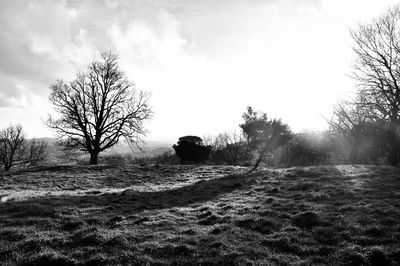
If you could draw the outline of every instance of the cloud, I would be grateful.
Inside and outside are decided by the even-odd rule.
[[[214,133],[236,127],[247,105],[253,105],[285,120],[299,128],[325,122],[315,117],[325,110],[338,93],[352,87],[343,74],[348,70],[349,46],[348,26],[358,20],[358,16],[368,17],[387,7],[393,1],[356,1],[355,5],[346,1],[322,0],[206,0],[202,1],[194,0],[86,0],[15,0],[2,3],[0,15],[0,108],[7,109],[7,113],[19,114],[12,118],[40,122],[40,117],[45,117],[49,109],[47,98],[50,84],[60,78],[70,80],[102,51],[109,50],[119,53],[121,66],[138,87],[152,91],[152,103],[155,109],[155,118],[150,125],[153,135],[160,138],[166,134],[166,128],[171,129],[170,135],[199,132]],[[7,116],[4,112],[0,114],[0,123],[7,120]],[[316,102],[311,97],[328,98]],[[309,118],[308,125],[300,117]],[[368,8],[365,12],[359,7]]]
[[[8,89],[2,89],[2,93],[5,101],[9,98],[10,101],[16,98],[23,96],[22,91],[17,87],[20,82],[41,84],[41,86],[36,86],[29,88],[34,92],[39,94],[48,89],[48,83],[54,79],[57,70],[61,72],[66,72],[68,67],[62,63],[60,50],[61,52],[65,39],[64,34],[69,27],[68,23],[69,17],[62,13],[63,9],[58,4],[50,3],[42,8],[38,2],[13,1],[6,4],[2,8],[0,12],[0,23],[2,30],[0,33],[0,56],[2,59],[0,62],[0,72],[3,82],[6,82]]]
[[[175,31],[177,22],[166,12],[154,5],[147,5],[145,1],[84,1],[27,1],[18,0],[4,3],[0,11],[0,25],[2,29],[0,33],[0,74],[3,80],[7,79],[8,90],[3,89],[3,103],[8,98],[22,96],[16,86],[17,82],[34,83],[41,85],[30,88],[34,93],[45,94],[50,83],[60,78],[69,80],[73,78],[76,72],[84,70],[87,64],[97,56],[101,51],[112,50],[130,58],[138,65],[166,62],[180,52],[180,42],[184,42]]]
[[[152,17],[152,25],[147,20],[133,20],[126,26],[116,23],[111,26],[108,31],[112,44],[122,57],[120,58],[128,58],[137,64],[142,66],[147,65],[170,65],[176,57],[181,55],[183,46],[185,45],[185,40],[180,35],[178,31],[179,24],[175,18],[170,14],[163,10],[158,10]],[[158,25],[153,25],[155,21]]]
[[[0,25],[2,29],[0,33],[0,99],[0,107],[4,109],[0,115],[0,122],[19,120],[27,120],[20,112],[26,112],[26,117],[30,117],[30,121],[37,121],[40,128],[41,117],[45,117],[48,110],[47,98],[49,90],[49,85],[57,79],[71,80],[77,72],[85,69],[87,64],[97,56],[101,51],[110,50],[117,52],[121,59],[121,63],[127,71],[129,76],[136,80],[136,73],[140,74],[139,83],[154,85],[151,80],[154,72],[167,70],[171,63],[177,63],[182,60],[182,52],[186,42],[179,31],[180,26],[176,17],[158,5],[145,1],[18,1],[7,2],[0,11]],[[7,117],[4,112],[9,113]]]

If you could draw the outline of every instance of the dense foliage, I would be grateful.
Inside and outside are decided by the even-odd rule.
[[[204,146],[203,141],[200,137],[194,136],[185,136],[178,139],[177,144],[173,145],[173,149],[174,149],[177,155],[181,159],[181,163],[194,163],[205,162],[208,158],[211,150],[211,146]]]
[[[287,124],[278,119],[269,119],[266,113],[255,112],[251,107],[248,107],[247,112],[243,114],[244,123],[240,125],[248,150],[256,154],[257,157],[254,165],[254,169],[257,168],[260,163],[272,155],[276,149],[288,143],[291,138],[291,132]]]

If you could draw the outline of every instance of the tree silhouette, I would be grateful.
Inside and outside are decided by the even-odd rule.
[[[208,158],[211,150],[211,146],[205,146],[201,138],[197,136],[184,136],[179,139],[177,144],[173,145],[173,149],[174,149],[177,155],[181,159],[181,163],[192,163],[205,162]]]
[[[347,162],[352,163],[372,163],[389,159],[389,163],[393,158],[393,146],[396,146],[398,136],[396,132],[392,130],[392,125],[390,121],[381,118],[378,111],[369,107],[368,100],[361,92],[354,101],[342,101],[336,104],[333,111],[333,116],[328,122],[332,133],[337,136],[343,136],[346,142],[346,147],[348,151]]]
[[[17,166],[25,166],[27,167],[35,165],[46,158],[47,154],[46,150],[47,146],[45,142],[34,139],[27,141],[24,136],[23,130],[21,125],[10,125],[10,126],[0,131],[0,164],[5,171],[9,171],[12,167]]]
[[[239,133],[235,132],[230,133],[224,132],[211,139],[211,137],[209,142],[212,147],[212,151],[210,155],[210,161],[217,164],[221,164],[236,165],[243,164],[247,163],[247,158],[245,157],[246,153],[246,147],[244,144],[243,135]]]
[[[381,118],[390,121],[393,134],[396,134],[400,125],[400,8],[397,6],[388,10],[388,13],[368,24],[360,25],[359,28],[351,33],[355,43],[353,49],[356,56],[356,60],[354,66],[354,78],[358,81],[360,88],[360,93],[368,100],[363,103],[370,108],[376,110],[379,114]],[[399,158],[398,154],[399,150],[398,140],[393,143],[390,159],[392,164],[397,164]]]
[[[347,161],[351,163],[358,163],[362,143],[366,136],[371,134],[371,130],[377,117],[376,113],[373,109],[369,108],[364,104],[367,100],[361,93],[354,102],[344,101],[339,102],[335,105],[332,118],[328,122],[331,132],[345,137],[349,146],[349,151]]]
[[[95,61],[90,64],[87,71],[78,74],[76,79],[68,83],[60,80],[50,86],[51,91],[50,99],[60,116],[56,118],[49,116],[46,124],[51,128],[56,130],[60,137],[68,137],[66,142],[70,147],[82,149],[90,154],[90,164],[97,164],[99,153],[117,144],[121,137],[125,138],[129,144],[137,144],[140,136],[145,134],[143,122],[150,117],[152,112],[148,102],[148,96],[145,92],[136,90],[133,84],[127,80],[125,73],[119,69],[116,55],[109,53],[101,53],[101,61]]]
[[[250,171],[254,171],[264,159],[279,147],[285,144],[290,140],[291,136],[291,132],[288,126],[278,119],[269,119],[265,113],[260,113],[255,111],[250,107],[248,107],[247,112],[243,114],[244,123],[240,125],[245,139],[250,151],[256,152],[258,156],[252,170]]]

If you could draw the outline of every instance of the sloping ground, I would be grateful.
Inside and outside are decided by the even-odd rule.
[[[265,169],[250,175],[244,175],[246,168],[198,166],[165,166],[75,167],[57,167],[0,175],[0,264],[13,265],[191,265],[400,265],[400,168],[369,166],[345,166],[278,169]]]

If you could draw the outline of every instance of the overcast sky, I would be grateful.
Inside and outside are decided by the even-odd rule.
[[[178,137],[189,134],[204,136],[237,129],[247,105],[263,111],[271,117],[281,118],[296,132],[307,129],[322,130],[327,128],[324,117],[329,117],[333,103],[354,93],[354,81],[349,77],[353,55],[349,30],[383,13],[398,1],[384,0],[188,0],[76,1],[1,1],[0,21],[0,126],[4,127],[12,123],[21,123],[29,137],[54,136],[41,122],[52,109],[48,101],[49,85],[57,79],[70,80],[102,51],[113,51],[119,54],[121,67],[138,88],[152,92],[151,101],[155,114],[147,126],[150,131],[147,139],[174,142]]]

